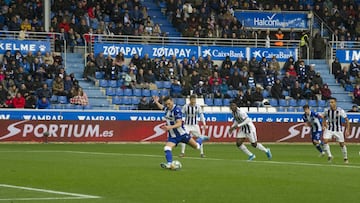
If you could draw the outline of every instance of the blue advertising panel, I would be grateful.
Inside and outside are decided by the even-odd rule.
[[[17,40],[4,39],[0,40],[0,53],[5,53],[5,51],[9,50],[13,53],[16,51],[20,51],[23,55],[27,54],[30,51],[34,53],[40,51],[44,54],[46,52],[51,52],[51,50],[50,41],[45,41],[47,40],[42,41],[28,40]]]
[[[138,54],[141,58],[147,53],[150,58],[158,58],[164,55],[167,59],[174,55],[179,59],[186,58],[191,58],[193,55],[198,56],[198,46],[193,46],[171,45],[153,45],[131,44],[124,44],[116,43],[118,44],[102,43],[94,43],[94,54],[96,55],[102,52],[107,55],[115,56],[121,52],[123,53],[125,58],[131,58],[134,54]]]
[[[265,57],[269,60],[270,59],[274,56],[276,56],[277,60],[280,62],[286,62],[288,58],[292,56],[295,59],[297,59],[297,53],[295,48],[250,48],[250,58],[254,57],[258,60],[259,60],[263,57]]]
[[[160,111],[103,111],[101,112],[93,110],[86,111],[66,110],[8,110],[4,109],[0,114],[0,120],[36,120],[40,122],[52,120],[80,120],[84,121],[89,120],[95,121],[110,120],[117,121],[121,120],[126,121],[161,121],[164,114]],[[302,113],[249,113],[249,115],[253,121],[258,122],[302,122]],[[232,115],[229,113],[205,113],[205,117],[208,122],[232,122]],[[360,114],[349,114],[348,116],[351,122],[356,123],[360,121]]]
[[[258,12],[246,11],[235,11],[235,17],[247,27],[267,29],[276,29],[280,28],[284,29],[288,29],[292,28],[297,29],[308,29],[309,27],[308,22],[307,13],[289,13],[265,11]]]
[[[358,61],[360,58],[360,50],[352,49],[337,49],[336,52],[336,56],[339,60],[340,63],[349,63],[354,60]]]
[[[225,60],[223,59],[227,56],[229,56],[231,60],[235,60],[240,57],[242,58],[246,58],[246,48],[244,47],[230,47],[212,46],[201,46],[201,56],[205,58],[208,55],[210,55],[213,60]]]

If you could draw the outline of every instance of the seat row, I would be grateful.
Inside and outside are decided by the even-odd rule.
[[[327,104],[326,100],[314,100],[298,99],[300,100],[292,99],[280,99],[278,100],[273,98],[269,100],[270,105],[274,107],[301,107],[307,104],[311,107],[326,107],[327,105]]]
[[[140,88],[133,89],[125,88],[127,89],[118,88],[114,88],[108,87],[110,88],[106,88],[105,92],[106,96],[135,96],[139,97],[143,96],[147,97],[154,96],[169,96],[170,93],[168,89],[157,89],[153,90],[145,89],[138,89]]]
[[[142,97],[132,96],[115,96],[113,97],[112,98],[112,104],[119,105],[138,105]],[[186,104],[186,99],[184,98],[172,98],[174,99],[174,103],[180,106],[182,106]],[[146,99],[149,101],[151,101],[151,98],[149,97]]]

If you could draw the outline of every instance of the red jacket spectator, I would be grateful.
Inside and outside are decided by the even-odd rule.
[[[25,106],[25,102],[26,104],[25,98],[20,94],[22,93],[17,93],[15,98],[13,98],[13,104],[14,108],[24,108]]]

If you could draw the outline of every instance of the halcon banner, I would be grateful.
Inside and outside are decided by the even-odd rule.
[[[48,134],[47,141],[52,142],[144,142],[166,142],[167,133],[160,127],[166,123],[159,121],[150,122],[144,121],[52,121],[14,120],[1,120],[3,128],[0,128],[0,142],[18,141],[23,142],[42,142],[45,140],[44,133]],[[303,123],[294,122],[284,123],[256,123],[258,140],[262,142],[311,142],[310,132],[310,128]],[[201,133],[210,137],[210,142],[234,142],[237,130],[229,134],[229,128],[233,122],[207,122],[208,127]],[[350,136],[346,137],[346,142],[359,142],[360,130],[360,123],[352,123]]]

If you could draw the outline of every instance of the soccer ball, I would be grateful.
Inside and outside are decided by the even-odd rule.
[[[172,163],[172,166],[174,170],[177,170],[182,168],[182,165],[180,161],[176,160],[175,159]]]

